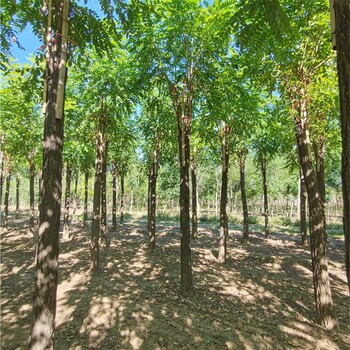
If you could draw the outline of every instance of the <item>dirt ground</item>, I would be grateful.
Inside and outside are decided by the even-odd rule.
[[[228,349],[259,350],[263,349],[284,350],[288,349],[319,350],[350,349],[350,300],[346,285],[343,239],[329,238],[329,264],[334,304],[339,322],[339,329],[332,333],[324,331],[317,323],[314,304],[309,249],[299,246],[299,237],[288,234],[275,234],[269,239],[264,239],[262,233],[256,232],[251,235],[251,243],[242,245],[240,231],[230,230],[228,242],[228,262],[222,266],[217,263],[218,231],[210,226],[200,225],[198,238],[192,241],[193,279],[196,292],[194,298],[186,299],[179,295],[180,273],[180,239],[178,225],[159,223],[155,251],[151,254],[146,251],[147,234],[145,221],[134,221],[109,231],[111,246],[100,250],[100,272],[95,275],[89,275],[89,229],[84,231],[78,224],[72,225],[71,240],[61,242],[55,350],[114,349],[144,349],[148,350],[175,349]],[[36,238],[26,231],[26,221],[19,221],[11,223],[9,229],[1,234],[1,350],[25,349],[30,325],[34,274],[34,258]]]

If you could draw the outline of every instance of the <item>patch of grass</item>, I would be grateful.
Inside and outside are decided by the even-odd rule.
[[[206,223],[215,223],[219,222],[219,218],[214,215],[215,216],[211,215],[200,215],[199,220],[199,222]]]
[[[299,224],[300,226],[299,220],[291,220],[289,217],[285,216],[278,216],[274,217],[269,217],[269,222],[271,225],[288,226],[299,227]]]
[[[259,224],[259,220],[257,216],[249,216],[248,219],[248,223],[254,225]]]
[[[180,214],[176,213],[158,212],[157,215],[157,220],[162,221],[168,221],[172,222],[175,221],[179,221],[180,219],[179,215]]]

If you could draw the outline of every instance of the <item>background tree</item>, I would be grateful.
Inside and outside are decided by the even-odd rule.
[[[334,12],[335,46],[337,53],[337,65],[339,89],[340,101],[341,129],[342,135],[342,170],[343,208],[343,219],[345,243],[345,259],[349,291],[350,293],[350,151],[350,108],[349,104],[350,96],[350,89],[349,54],[350,50],[349,46],[350,38],[350,9],[349,1],[343,0],[335,0],[330,2],[334,8]]]

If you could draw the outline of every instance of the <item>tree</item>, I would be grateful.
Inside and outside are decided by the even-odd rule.
[[[4,143],[2,146],[3,158],[5,154],[11,157],[15,164],[19,164],[20,168],[25,167],[29,167],[30,183],[30,201],[29,230],[33,233],[34,223],[34,179],[35,167],[40,161],[38,152],[42,131],[42,119],[40,115],[40,102],[41,88],[38,83],[37,71],[41,67],[25,65],[20,65],[14,62],[10,62],[7,67],[6,75],[3,76],[3,88],[1,89],[0,100],[1,115],[5,117],[1,123],[0,130]],[[19,138],[23,141],[18,142]]]
[[[171,144],[174,140],[174,134],[172,126],[172,110],[171,101],[167,94],[167,86],[152,84],[149,90],[145,90],[143,94],[142,107],[142,111],[138,122],[144,141],[141,146],[144,159],[146,164],[148,176],[148,247],[150,251],[154,251],[156,236],[156,216],[157,196],[156,192],[159,163],[163,147],[166,151],[172,148]]]
[[[342,136],[342,178],[343,200],[343,219],[345,243],[345,261],[348,284],[350,293],[350,150],[350,103],[350,72],[349,68],[350,54],[350,5],[348,0],[335,0],[330,2],[334,9],[334,14],[333,31],[335,31],[335,47],[337,51],[337,65],[340,101],[341,132]]]
[[[44,110],[45,116],[41,196],[36,267],[33,312],[33,319],[29,342],[29,349],[52,349],[54,340],[54,327],[56,308],[56,300],[58,273],[58,252],[61,204],[61,185],[63,130],[64,90],[66,78],[66,67],[68,24],[69,0],[64,0],[53,5],[49,4],[47,21],[46,64],[44,94]]]
[[[329,50],[319,38],[324,36],[318,33],[325,33],[329,30],[325,24],[325,4],[320,4],[319,12],[313,12],[312,15],[294,19],[298,21],[305,21],[310,25],[303,31],[309,36],[301,38],[297,35],[291,38],[300,49],[286,53],[291,59],[290,63],[285,62],[289,69],[284,68],[284,82],[293,111],[292,115],[294,119],[298,153],[308,195],[310,224],[310,243],[312,259],[312,266],[316,308],[322,324],[327,329],[334,329],[338,325],[333,310],[326,252],[326,231],[324,207],[316,172],[312,160],[309,133],[309,84],[315,78],[329,56]],[[312,36],[317,33],[317,37]]]

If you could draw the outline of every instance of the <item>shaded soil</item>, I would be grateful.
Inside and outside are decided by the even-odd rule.
[[[109,232],[110,246],[101,248],[100,271],[97,275],[89,275],[89,229],[84,231],[78,224],[73,225],[70,241],[60,241],[60,272],[58,294],[56,341],[55,350],[114,349],[205,349],[284,350],[288,349],[319,350],[350,349],[350,300],[347,290],[344,262],[344,243],[342,239],[329,238],[329,265],[334,303],[340,326],[336,332],[328,333],[318,326],[314,305],[310,257],[309,249],[299,246],[299,237],[281,233],[264,240],[262,233],[252,233],[250,244],[241,244],[241,232],[230,229],[228,243],[228,262],[220,266],[216,261],[219,232],[209,226],[200,225],[198,238],[192,241],[193,276],[196,294],[193,298],[185,299],[179,295],[180,273],[180,238],[178,226],[173,224],[158,224],[156,248],[153,253],[147,252],[147,227],[145,222],[129,222]],[[34,258],[36,238],[27,232],[24,221],[12,222],[7,232],[1,233],[1,350],[25,349],[31,317],[31,305],[34,276]]]

